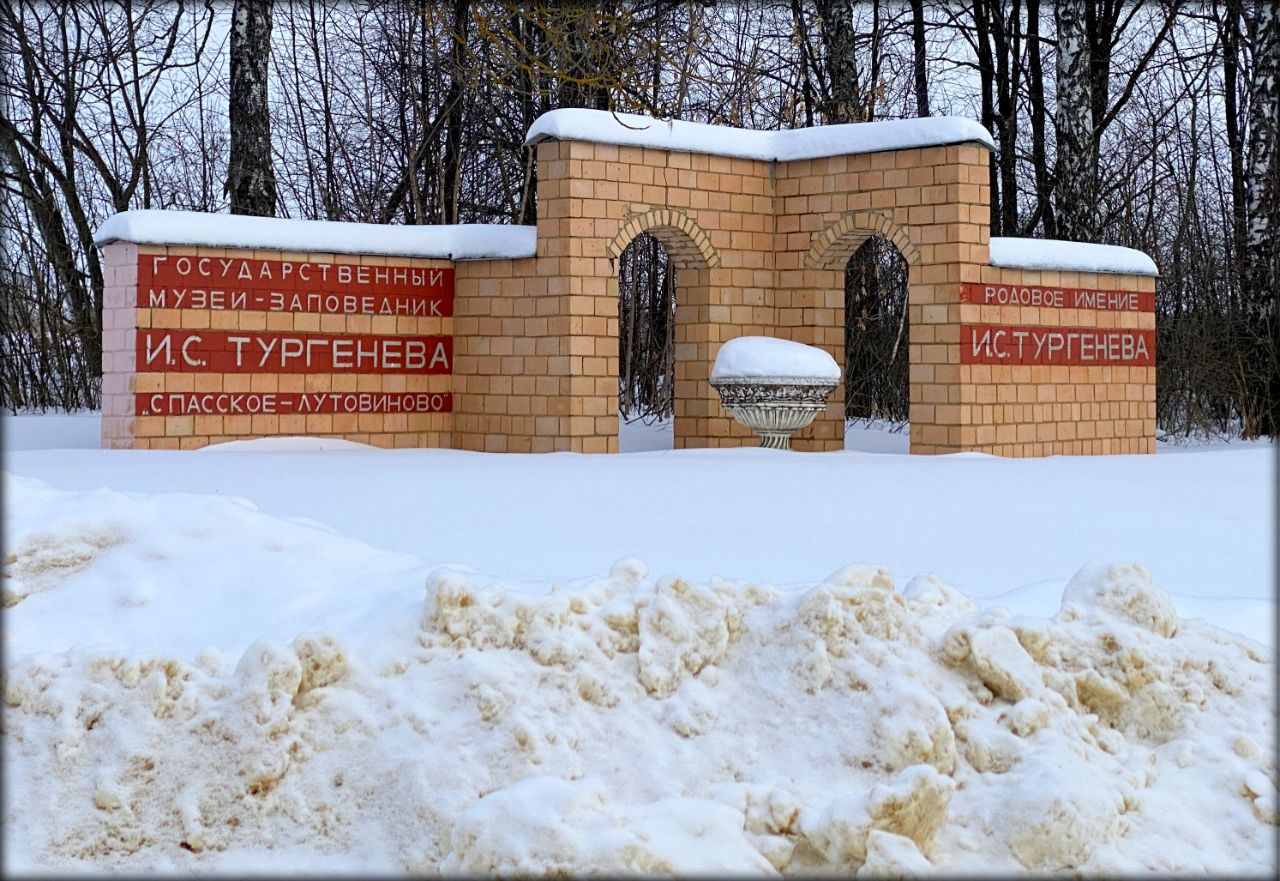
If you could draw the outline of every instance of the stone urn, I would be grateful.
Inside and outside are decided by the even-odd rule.
[[[755,431],[761,437],[761,447],[788,450],[792,433],[810,425],[818,413],[825,409],[828,396],[840,381],[840,370],[834,359],[821,348],[769,337],[739,337],[724,343],[718,353],[710,382],[719,394],[722,405],[739,423]]]

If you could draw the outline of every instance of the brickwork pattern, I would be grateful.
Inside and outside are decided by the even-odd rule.
[[[604,417],[603,387],[575,400],[584,359],[609,357],[603,348],[597,355],[593,337],[583,335],[586,329],[603,336],[607,327],[605,317],[570,318],[568,288],[560,272],[560,257],[541,258],[482,260],[457,263],[455,279],[455,372],[453,377],[457,403],[454,416],[453,441],[455,448],[495,452],[547,452],[571,450],[570,436],[595,436],[606,429],[594,420]],[[586,450],[579,444],[578,451],[608,451],[605,442],[597,441]]]

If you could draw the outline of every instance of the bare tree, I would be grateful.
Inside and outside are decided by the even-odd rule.
[[[916,103],[916,115],[921,118],[930,116],[928,88],[928,71],[926,47],[926,27],[923,0],[910,0],[912,15],[912,40],[914,69],[913,73]]]
[[[675,274],[664,247],[652,236],[642,233],[623,250],[619,260],[620,319],[619,376],[619,411],[626,418],[661,419],[670,418],[674,411]]]
[[[1054,194],[1054,181],[1049,166],[1046,133],[1047,113],[1044,86],[1040,0],[1027,0],[1027,95],[1032,142],[1032,162],[1034,177],[1035,209],[1026,228],[1035,229],[1039,224],[1048,238],[1057,238],[1056,215],[1053,208]]]
[[[48,3],[18,0],[0,5],[0,180],[7,195],[3,209],[4,246],[12,256],[6,263],[9,306],[6,352],[58,349],[58,355],[43,364],[60,365],[76,373],[49,379],[58,391],[50,396],[29,385],[22,396],[5,400],[9,406],[94,406],[101,367],[102,266],[92,239],[96,225],[110,213],[134,207],[187,207],[181,195],[188,181],[207,168],[207,154],[192,157],[176,129],[191,124],[195,91],[186,86],[201,80],[200,61],[209,40],[213,17],[209,9],[189,9],[156,2],[123,5],[99,0]],[[6,358],[5,371],[23,368]],[[20,386],[5,381],[0,386],[11,390]]]

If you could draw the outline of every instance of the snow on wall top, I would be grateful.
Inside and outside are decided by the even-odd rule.
[[[548,139],[574,140],[630,146],[640,146],[687,152],[697,152],[769,161],[791,161],[861,153],[975,142],[994,150],[990,134],[977,121],[960,117],[938,117],[823,126],[804,129],[771,131],[738,128],[685,121],[668,121],[640,115],[581,109],[561,109],[544,113],[532,124],[525,142],[526,147]]]
[[[532,226],[469,224],[447,225],[388,225],[273,218],[163,210],[131,210],[113,215],[95,232],[94,243],[100,246],[119,241],[138,243],[269,249],[463,260],[532,257],[535,253],[536,228]]]
[[[1155,276],[1159,274],[1156,264],[1146,253],[1137,250],[1118,246],[1064,241],[1023,238],[993,237],[990,241],[990,265],[1014,268],[1137,274]]]
[[[840,368],[830,354],[820,348],[788,340],[762,336],[743,336],[726,341],[719,349],[711,375],[712,380],[739,378],[788,378],[837,382],[841,374]]]
[[[302,220],[160,210],[135,210],[119,213],[107,219],[95,233],[94,242],[100,246],[120,241],[137,243],[270,249],[464,260],[533,257],[536,249],[536,226],[473,224],[413,226]],[[990,264],[1001,267],[1159,275],[1155,262],[1142,251],[1116,246],[1049,240],[993,237],[990,241]]]

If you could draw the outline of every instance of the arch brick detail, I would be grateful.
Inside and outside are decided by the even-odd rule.
[[[622,252],[639,234],[647,232],[655,237],[663,244],[672,260],[681,268],[715,268],[721,265],[720,253],[712,244],[708,235],[692,218],[677,209],[661,208],[626,217],[616,236],[605,245],[606,256],[611,260],[617,259]]]
[[[872,211],[852,211],[845,214],[814,235],[812,246],[805,258],[804,265],[808,268],[843,269],[853,254],[871,235],[880,234],[892,242],[899,250],[909,265],[918,265],[921,260],[920,254],[904,228],[895,223],[890,212]]]

